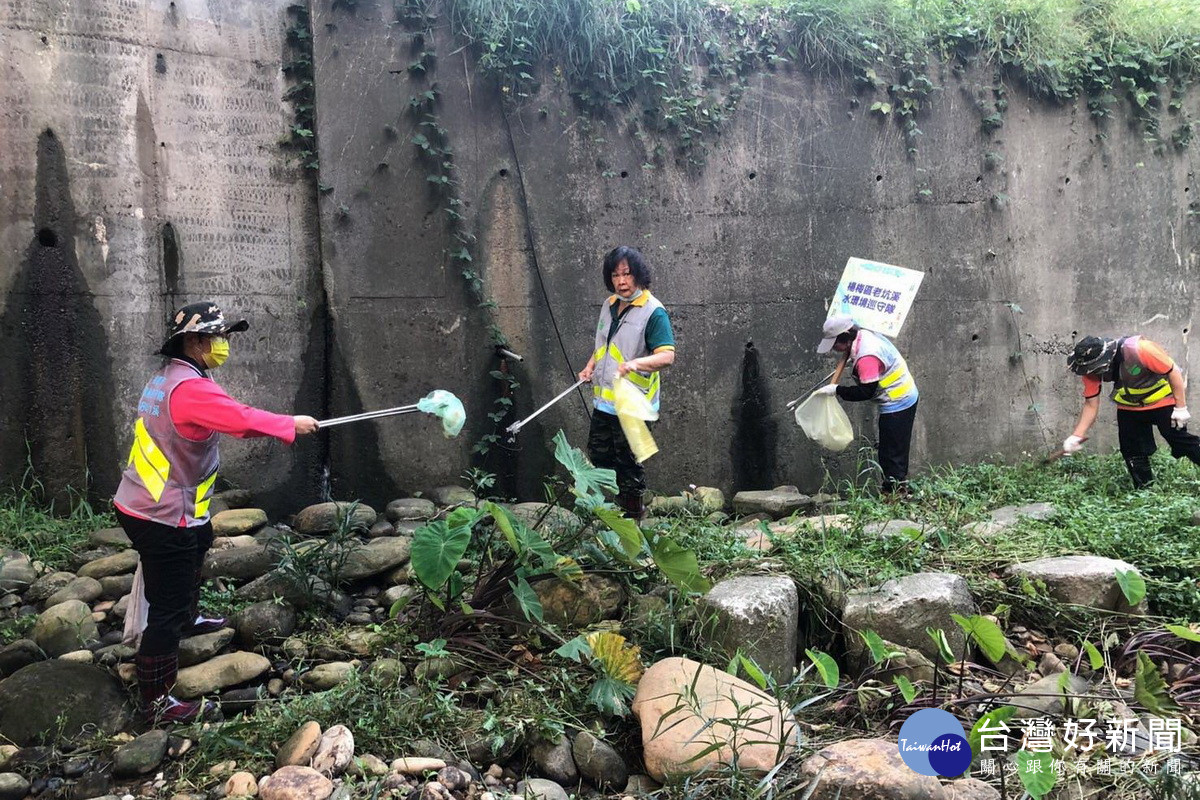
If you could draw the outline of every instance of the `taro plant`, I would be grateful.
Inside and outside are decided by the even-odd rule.
[[[611,631],[601,631],[575,637],[554,651],[555,655],[592,666],[598,676],[589,693],[588,702],[604,714],[624,717],[628,712],[627,704],[634,696],[636,685],[643,671],[640,659],[640,648],[627,642],[624,636]]]

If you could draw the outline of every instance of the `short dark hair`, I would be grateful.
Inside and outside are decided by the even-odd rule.
[[[650,268],[641,252],[630,246],[618,246],[609,252],[605,257],[603,263],[603,277],[606,288],[610,291],[616,291],[612,279],[613,272],[622,261],[626,262],[636,285],[641,288],[650,288],[652,277]]]
[[[836,343],[845,344],[853,342],[857,337],[860,330],[858,326],[852,326],[849,330],[838,335],[835,340]]]

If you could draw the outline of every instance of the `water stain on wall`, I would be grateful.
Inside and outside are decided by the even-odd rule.
[[[93,500],[112,494],[119,471],[111,409],[113,389],[106,330],[76,256],[75,234],[77,217],[71,196],[65,148],[51,129],[38,136],[35,203],[32,235],[0,323],[5,341],[13,343],[0,354],[0,372],[4,377],[2,401],[6,446],[14,439],[21,441],[46,498],[63,510],[70,502],[69,488],[87,487]],[[7,464],[4,478],[9,482],[20,481],[24,465]]]
[[[734,487],[741,490],[772,488],[775,475],[777,422],[771,418],[768,387],[761,371],[759,353],[752,341],[745,345],[742,364],[740,390],[734,405],[735,434],[731,444],[731,456],[734,472]]]

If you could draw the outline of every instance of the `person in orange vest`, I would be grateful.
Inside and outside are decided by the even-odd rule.
[[[1109,397],[1118,405],[1117,416],[1119,447],[1135,488],[1142,488],[1154,481],[1150,458],[1157,448],[1153,434],[1155,427],[1169,445],[1173,456],[1200,464],[1200,438],[1186,430],[1190,415],[1186,403],[1186,386],[1180,368],[1160,345],[1141,336],[1133,335],[1117,339],[1089,336],[1079,341],[1067,359],[1068,368],[1082,378],[1085,403],[1072,433],[1062,444],[1064,454],[1069,455],[1079,451],[1099,411],[1099,399],[1104,381],[1114,384]]]
[[[222,432],[240,438],[270,436],[291,445],[297,435],[314,433],[319,427],[314,417],[275,414],[238,403],[210,378],[208,372],[224,363],[230,352],[229,334],[249,329],[246,319],[229,324],[215,303],[205,301],[184,306],[175,314],[168,336],[159,352],[165,357],[163,366],[151,376],[138,400],[130,456],[114,498],[116,517],[139,554],[148,612],[135,663],[143,714],[152,722],[190,722],[206,710],[202,701],[183,702],[170,695],[178,669],[178,650],[181,637],[225,628],[226,619],[200,616],[198,608],[202,566],[214,538],[209,509],[219,464],[218,441]]]
[[[617,503],[629,517],[639,521],[644,515],[645,470],[634,456],[615,411],[614,381],[619,377],[625,378],[644,394],[652,409],[658,410],[660,402],[661,371],[675,362],[675,339],[667,311],[661,302],[650,293],[651,270],[640,250],[620,245],[608,253],[601,264],[604,286],[612,293],[602,304],[595,336],[593,353],[578,378],[593,383],[593,403],[588,442],[588,454],[595,466],[615,470],[618,487]]]

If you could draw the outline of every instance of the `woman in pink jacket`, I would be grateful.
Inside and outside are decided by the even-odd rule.
[[[166,357],[162,368],[151,376],[138,401],[130,457],[113,501],[118,519],[140,556],[148,614],[135,662],[143,713],[156,722],[188,722],[205,710],[202,701],[184,702],[169,695],[178,671],[178,650],[181,637],[224,628],[226,619],[199,616],[198,607],[202,565],[213,538],[209,509],[219,464],[218,441],[221,432],[241,438],[271,436],[291,445],[297,435],[314,433],[319,427],[314,417],[275,414],[238,403],[210,378],[207,371],[223,364],[230,352],[228,334],[249,329],[245,319],[229,325],[214,302],[200,302],[185,306],[175,313],[169,335],[160,352]]]

